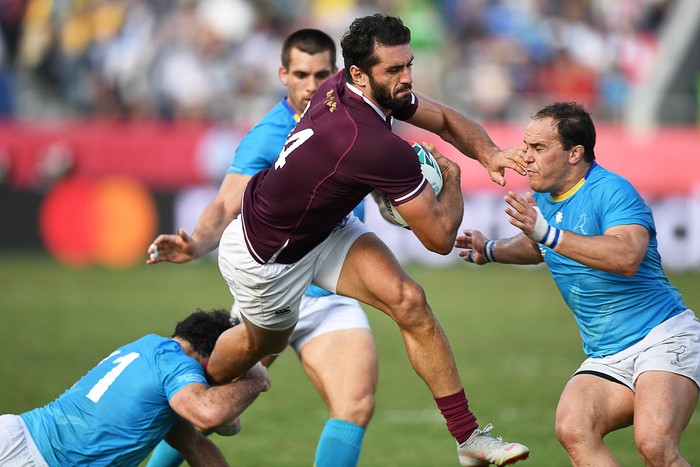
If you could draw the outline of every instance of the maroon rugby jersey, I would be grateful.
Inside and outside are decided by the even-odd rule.
[[[288,138],[283,150],[273,166],[256,174],[249,182],[243,195],[242,210],[243,225],[248,249],[257,261],[265,264],[278,252],[275,262],[288,264],[297,261],[326,238],[337,224],[375,188],[387,194],[394,204],[402,204],[416,197],[427,183],[423,176],[414,151],[402,138],[392,132],[390,118],[386,119],[357,93],[347,86],[342,71],[334,77],[326,81],[316,92],[303,116]],[[414,95],[411,103],[393,113],[394,118],[405,120],[414,115],[418,101]]]

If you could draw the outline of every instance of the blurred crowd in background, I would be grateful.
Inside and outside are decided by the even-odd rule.
[[[631,89],[653,69],[660,29],[675,0],[191,0],[0,0],[0,116],[15,120],[56,119],[98,117],[176,119],[204,119],[250,126],[286,92],[277,79],[281,42],[288,33],[303,26],[323,29],[338,41],[354,17],[380,12],[400,16],[413,32],[415,89],[485,121],[506,121],[524,118],[541,104],[553,100],[575,100],[592,109],[598,121],[620,122]]]

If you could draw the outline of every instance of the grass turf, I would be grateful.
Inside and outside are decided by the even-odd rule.
[[[0,353],[3,358],[0,367],[0,413],[19,413],[50,401],[117,346],[151,332],[168,335],[177,321],[196,308],[229,307],[231,298],[214,262],[205,260],[186,265],[139,266],[122,272],[97,268],[80,270],[66,269],[39,252],[0,252]],[[530,446],[532,454],[525,465],[558,467],[570,464],[553,433],[554,411],[560,391],[582,358],[577,328],[544,267],[522,268],[494,265],[478,268],[469,264],[437,269],[408,265],[407,270],[426,290],[429,301],[451,342],[471,404],[480,424],[495,423],[494,433]],[[376,412],[366,434],[360,465],[369,467],[457,465],[455,447],[427,389],[410,367],[396,324],[375,310],[367,309],[379,347],[380,373]],[[325,406],[304,375],[293,352],[288,349],[271,368],[273,386],[243,416],[243,433],[231,438],[214,438],[231,463],[240,467],[311,466],[315,445],[327,415]],[[607,440],[623,466],[642,465],[633,444],[631,428],[612,433]],[[687,305],[700,311],[700,272],[668,274],[672,283],[682,291]],[[691,465],[700,465],[700,412],[698,408],[682,440],[681,450]]]

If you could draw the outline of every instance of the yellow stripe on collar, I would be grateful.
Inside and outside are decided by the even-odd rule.
[[[552,200],[555,202],[560,202],[572,196],[582,187],[586,180],[586,176],[578,182],[570,189],[566,192],[560,195],[556,196],[552,196]]]

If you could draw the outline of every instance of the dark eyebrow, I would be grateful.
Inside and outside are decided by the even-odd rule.
[[[547,146],[545,143],[541,142],[527,143],[529,142],[523,141],[524,142],[526,146],[534,148],[546,147]]]
[[[390,72],[395,71],[408,67],[412,66],[416,56],[412,56],[408,62],[403,64],[398,64],[390,66],[389,66],[385,69]]]

